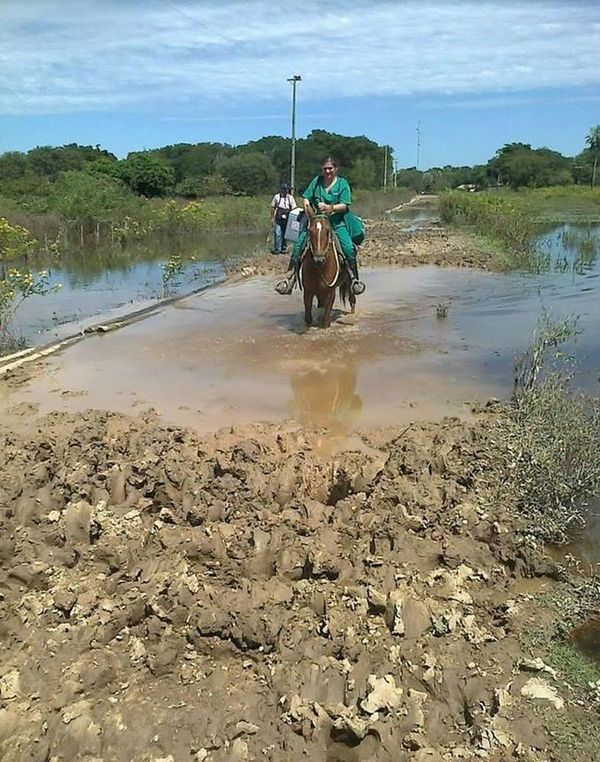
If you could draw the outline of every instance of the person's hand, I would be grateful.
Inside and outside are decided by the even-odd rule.
[[[318,209],[320,212],[324,212],[328,209],[329,205],[323,202],[319,202],[318,205]]]

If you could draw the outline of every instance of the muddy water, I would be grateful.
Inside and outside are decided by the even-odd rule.
[[[144,321],[109,335],[90,338],[48,362],[48,373],[39,375],[23,392],[27,401],[39,403],[42,410],[99,407],[129,411],[153,405],[170,421],[189,424],[201,430],[260,419],[277,421],[288,418],[341,431],[453,414],[468,414],[470,402],[510,394],[515,354],[527,347],[543,306],[556,317],[578,313],[583,334],[577,347],[582,364],[581,383],[596,392],[600,350],[596,337],[600,335],[599,272],[593,264],[579,274],[562,273],[500,275],[448,268],[368,269],[364,273],[368,288],[354,317],[338,310],[336,323],[329,332],[304,327],[299,294],[284,299],[273,293],[271,278],[261,278],[225,286],[169,307]],[[435,312],[438,304],[448,305],[447,318],[438,320]]]
[[[179,254],[186,263],[182,270],[168,285],[168,294],[186,293],[224,278],[222,261],[266,247],[264,235],[226,235],[210,235],[201,241],[182,244],[175,241],[171,244],[163,242],[154,246],[133,245],[125,249],[89,248],[79,252],[73,252],[61,258],[60,265],[50,260],[37,262],[36,269],[44,268],[48,270],[51,284],[61,286],[57,292],[43,297],[32,297],[19,310],[15,323],[17,332],[31,344],[43,344],[72,333],[79,324],[92,323],[100,316],[119,314],[154,302],[164,296],[163,265],[173,253]]]
[[[132,411],[153,405],[170,421],[189,424],[201,430],[211,430],[227,424],[288,418],[304,423],[327,426],[335,433],[345,433],[355,428],[467,412],[466,402],[481,393],[486,384],[458,370],[465,367],[461,342],[449,324],[442,327],[434,317],[435,296],[441,285],[438,271],[431,267],[406,272],[374,269],[366,272],[370,288],[361,302],[360,314],[354,316],[338,311],[336,325],[328,332],[304,326],[298,295],[285,300],[272,291],[272,280],[265,278],[226,285],[197,297],[190,297],[141,322],[109,335],[92,337],[47,362],[47,372],[38,374],[22,392],[12,394],[7,402],[26,401],[40,404],[42,411],[61,409],[74,411],[94,407]],[[490,385],[488,396],[500,390]],[[459,271],[446,274],[460,278]]]

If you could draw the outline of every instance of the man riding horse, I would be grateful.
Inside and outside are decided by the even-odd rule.
[[[351,203],[351,190],[347,179],[337,176],[338,162],[328,155],[321,163],[321,175],[314,178],[302,195],[304,210],[310,217],[315,211],[328,214],[331,226],[351,274],[351,290],[356,295],[364,293],[365,287],[358,277],[356,250],[344,220]],[[290,295],[297,282],[301,257],[307,243],[307,230],[303,229],[294,245],[288,268],[291,272],[290,276],[277,284],[274,290],[283,295]]]

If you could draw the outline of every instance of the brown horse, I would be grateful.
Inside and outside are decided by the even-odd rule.
[[[312,306],[314,297],[317,297],[318,306],[323,308],[323,328],[329,328],[331,321],[331,315],[337,287],[343,302],[349,301],[352,314],[355,310],[356,298],[350,287],[351,280],[341,252],[336,251],[336,244],[328,216],[323,214],[315,214],[309,216],[308,227],[309,245],[303,257],[301,266],[302,284],[304,294],[305,320],[308,326],[312,324]]]

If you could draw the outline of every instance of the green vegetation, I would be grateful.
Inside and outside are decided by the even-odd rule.
[[[441,320],[442,319],[446,319],[448,314],[449,304],[447,303],[438,303],[436,306],[436,318]]]
[[[57,286],[50,286],[48,275],[47,271],[41,271],[36,274],[27,269],[9,266],[10,261],[19,258],[30,255],[36,248],[36,241],[31,239],[27,231],[22,227],[10,225],[4,218],[0,218],[0,354],[4,354],[20,346],[21,341],[11,333],[12,323],[17,310],[25,300],[35,295],[44,295],[56,290]]]
[[[526,211],[515,204],[513,199],[491,193],[475,194],[453,191],[443,195],[440,202],[440,214],[443,221],[449,223],[468,225],[478,233],[500,243],[503,247],[498,251],[495,261],[496,269],[502,270],[519,269],[531,270],[536,268],[536,257],[533,247],[534,240],[537,230],[534,218]]]
[[[0,155],[0,213],[14,225],[25,227],[47,253],[94,245],[122,245],[159,236],[195,235],[212,230],[267,230],[269,226],[268,200],[280,181],[289,179],[290,139],[270,135],[237,147],[222,143],[179,144],[131,154],[122,160],[100,147],[71,144],[60,147],[40,146],[26,153],[11,152]],[[355,191],[355,211],[370,218],[406,200],[415,190],[436,192],[461,187],[470,191],[494,187],[500,200],[479,200],[481,194],[458,192],[443,201],[444,219],[466,222],[480,233],[500,242],[506,250],[497,263],[501,270],[516,266],[539,267],[539,260],[531,259],[530,244],[537,219],[553,219],[576,204],[578,214],[600,217],[600,191],[585,186],[596,184],[600,128],[591,128],[585,148],[578,157],[569,158],[547,148],[534,149],[528,144],[514,143],[502,146],[484,166],[432,168],[423,173],[412,167],[394,172],[393,151],[363,136],[349,137],[316,129],[297,143],[297,186],[302,189],[318,169],[320,159],[328,153],[337,156]],[[384,175],[389,183],[385,193],[381,192]]]
[[[477,193],[453,191],[442,194],[440,202],[441,219],[448,224],[467,225],[475,232],[498,246],[491,262],[493,269],[504,271],[519,269],[532,272],[541,272],[551,269],[580,271],[593,262],[598,253],[599,240],[589,233],[571,233],[570,247],[573,253],[572,261],[564,258],[555,262],[548,251],[541,251],[536,244],[536,239],[543,231],[543,224],[571,219],[580,222],[584,220],[592,221],[600,219],[600,190],[570,186],[566,188],[527,189],[516,192],[509,191]]]
[[[591,178],[591,187],[595,188],[597,168],[598,164],[598,158],[600,154],[600,125],[596,125],[595,127],[591,128],[586,138],[586,144],[593,157],[592,173]]]
[[[576,366],[572,357],[560,349],[564,344],[573,341],[577,334],[577,321],[570,319],[555,324],[544,311],[541,317],[533,344],[519,359],[516,370],[514,402],[502,430],[501,440],[510,478],[505,486],[520,513],[528,517],[535,532],[547,540],[557,543],[565,542],[574,528],[583,525],[587,500],[600,493],[600,399],[583,394],[573,388],[572,380]]]
[[[533,656],[541,658],[543,662],[556,672],[556,677],[542,676],[558,685],[559,693],[568,700],[569,711],[562,713],[550,708],[538,710],[561,758],[572,760],[575,753],[578,759],[596,762],[600,741],[600,662],[579,650],[573,639],[573,631],[593,617],[600,599],[599,577],[581,578],[578,585],[561,586],[544,595],[544,607],[553,613],[554,625],[536,626],[526,633],[526,641]]]

